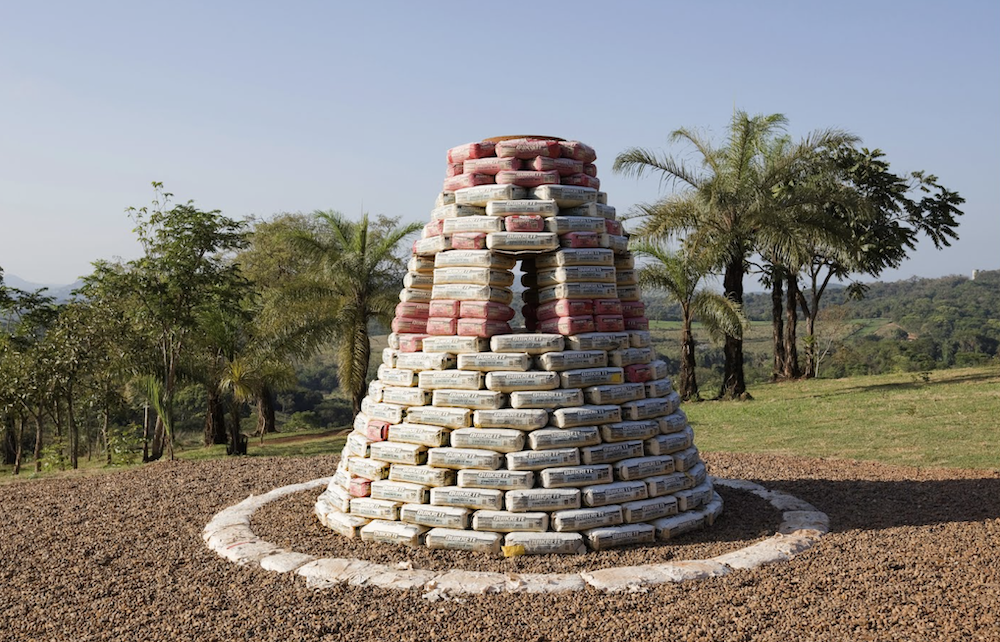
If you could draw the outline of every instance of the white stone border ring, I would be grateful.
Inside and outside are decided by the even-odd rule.
[[[283,573],[293,572],[305,578],[309,587],[322,588],[340,584],[398,589],[424,589],[426,598],[435,599],[457,595],[511,592],[555,592],[581,590],[588,585],[605,592],[644,591],[647,587],[663,583],[723,576],[737,569],[748,569],[771,563],[786,561],[815,544],[829,529],[829,517],[808,503],[784,492],[770,490],[750,481],[713,478],[714,484],[749,492],[766,500],[784,514],[775,536],[745,548],[707,559],[610,568],[576,573],[505,573],[458,570],[431,570],[413,569],[406,563],[390,566],[357,559],[323,558],[288,550],[258,538],[250,528],[252,514],[261,506],[291,494],[327,486],[329,477],[307,482],[281,487],[259,496],[253,496],[216,514],[203,530],[203,538],[211,550],[240,565],[255,565],[267,571]]]

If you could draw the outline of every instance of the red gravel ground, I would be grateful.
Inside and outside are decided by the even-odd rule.
[[[110,475],[18,483],[0,487],[0,640],[197,640],[201,642],[239,640],[514,640],[518,641],[661,640],[737,641],[750,640],[1000,640],[1000,471],[914,469],[861,462],[744,455],[707,454],[711,474],[756,481],[804,499],[830,515],[832,533],[792,561],[709,580],[656,587],[646,593],[607,595],[591,590],[559,595],[492,595],[429,603],[420,593],[351,587],[311,590],[301,578],[238,567],[206,549],[200,531],[214,513],[252,494],[332,474],[336,458],[282,459],[242,458],[222,461],[161,463]],[[718,554],[756,540],[777,527],[777,513],[742,493],[727,492],[727,515],[712,530],[645,551],[633,549],[564,560],[520,558],[518,570],[571,570]],[[307,493],[284,498],[258,512],[253,523],[259,534],[303,552],[325,555],[345,551],[343,539],[316,526]],[[429,568],[470,563],[452,556],[363,546],[372,560],[407,559]],[[503,564],[511,560],[483,560],[483,564]]]

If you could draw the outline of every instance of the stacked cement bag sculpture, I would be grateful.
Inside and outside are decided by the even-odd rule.
[[[459,146],[448,151],[447,179],[421,239],[416,240],[378,377],[370,386],[331,483],[317,500],[316,513],[324,524],[344,536],[416,546],[511,554],[578,553],[663,539],[711,524],[722,511],[722,500],[714,491],[662,359],[656,359],[626,237],[597,179],[594,150],[583,143],[543,137],[507,137]],[[512,328],[515,272],[521,272],[524,328]]]

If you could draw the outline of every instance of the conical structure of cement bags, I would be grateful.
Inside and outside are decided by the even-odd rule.
[[[372,382],[332,480],[317,501],[316,512],[323,524],[346,536],[416,546],[511,554],[575,553],[664,539],[711,524],[722,511],[722,499],[715,493],[663,361],[656,359],[627,238],[596,177],[595,150],[581,142],[541,137],[506,137],[463,145],[448,151],[447,179],[413,252],[377,380]],[[513,287],[518,274],[524,288],[516,305]],[[519,306],[525,327],[514,321]]]

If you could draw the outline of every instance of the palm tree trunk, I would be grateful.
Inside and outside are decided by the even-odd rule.
[[[807,340],[805,346],[805,356],[806,362],[804,376],[807,378],[815,378],[818,367],[815,337],[815,327],[816,315],[814,309],[812,314],[806,316],[806,332]]]
[[[17,449],[15,427],[13,423],[6,425],[3,431],[3,438],[0,444],[0,450],[2,450],[2,460],[4,465],[14,465]]]
[[[772,278],[772,290],[771,294],[772,312],[772,340],[774,357],[771,376],[772,382],[781,379],[784,375],[787,358],[784,341],[783,282],[776,266]]]
[[[688,310],[683,310],[683,319],[681,341],[681,365],[678,392],[683,401],[699,398],[699,394],[696,376],[695,343],[691,327],[693,318]]]
[[[165,434],[164,424],[161,417],[157,414],[153,431],[150,453],[147,461],[156,461],[162,458],[164,452]]]
[[[355,379],[355,387],[352,393],[352,402],[353,412],[355,416],[361,412],[361,404],[367,392],[367,375],[371,349],[367,328],[367,319],[356,335],[358,343],[356,352],[358,361],[354,365],[358,373]]]
[[[104,442],[106,454],[106,463],[109,467],[113,463],[109,432],[110,414],[106,398],[102,411],[102,426],[101,430]]]
[[[67,388],[67,411],[70,457],[70,461],[72,469],[78,469],[79,457],[79,428],[76,421],[74,410],[72,387],[71,383]]]
[[[799,293],[796,275],[787,274],[784,347],[786,356],[785,367],[783,373],[786,379],[796,379],[802,376],[797,349],[797,301]]]
[[[205,420],[204,435],[204,446],[227,444],[227,432],[225,422],[225,414],[223,406],[219,398],[215,385],[207,385],[207,408]]]
[[[265,382],[257,396],[257,400],[258,425],[257,430],[260,435],[278,432],[276,427],[275,406],[275,394]]]
[[[13,473],[14,475],[18,475],[21,469],[23,458],[23,442],[24,420],[23,416],[19,414],[16,419],[16,446]]]
[[[34,469],[36,473],[41,472],[41,457],[43,446],[43,433],[42,410],[40,406],[37,413],[33,415],[36,429],[36,436],[34,452]]]
[[[725,335],[724,354],[725,359],[722,384],[719,395],[720,399],[751,399],[750,395],[746,391],[742,337],[737,337]],[[726,267],[723,281],[724,293],[726,297],[742,306],[743,300],[743,280],[744,268],[742,255],[731,260]]]

